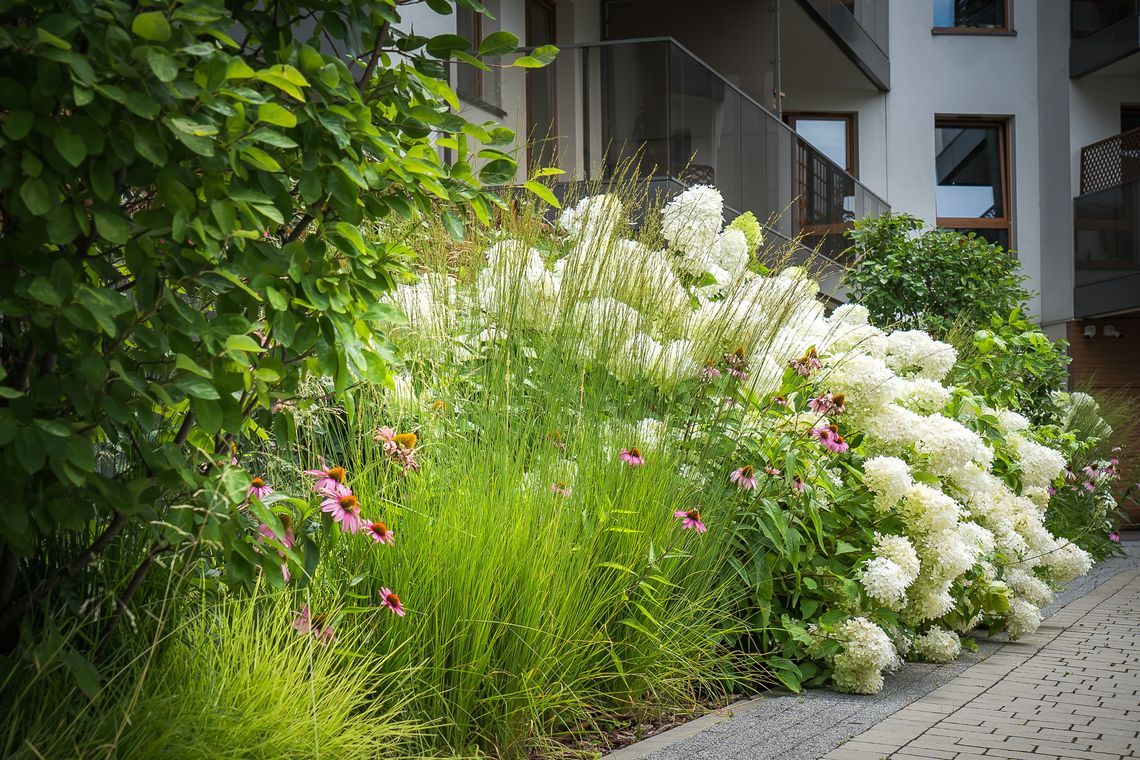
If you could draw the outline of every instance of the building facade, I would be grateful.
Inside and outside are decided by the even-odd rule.
[[[463,12],[448,17],[408,15],[407,24],[421,34],[456,32],[475,39],[500,28],[515,32],[526,45],[557,44],[562,50],[555,64],[543,70],[482,72],[458,65],[454,82],[471,115],[502,121],[530,140],[520,165],[557,164],[573,179],[604,179],[624,157],[639,156],[640,167],[666,190],[709,182],[720,188],[730,209],[772,218],[775,234],[803,237],[841,262],[844,248],[840,234],[852,220],[890,209],[912,213],[933,224],[976,232],[1015,251],[1035,297],[1030,307],[1048,334],[1071,340],[1077,384],[1135,389],[1140,363],[1140,0],[713,0],[698,6],[690,0],[485,0],[494,19]]]

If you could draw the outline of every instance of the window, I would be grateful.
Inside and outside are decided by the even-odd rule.
[[[784,116],[787,123],[818,150],[850,174],[857,177],[856,145],[856,113],[823,113],[785,112]]]
[[[463,62],[455,62],[455,88],[458,95],[469,102],[496,112],[501,112],[500,103],[500,74],[498,68],[493,67],[490,73]],[[481,41],[497,29],[498,23],[491,17],[470,10],[459,8],[456,12],[456,34],[472,42],[472,49],[477,49]],[[498,3],[493,1],[483,3],[492,14],[496,13]]]
[[[935,126],[936,208],[938,226],[977,234],[1008,249],[1011,245],[1012,231],[1009,184],[1007,122],[1003,120],[965,119],[937,119]]]
[[[940,31],[989,32],[1010,30],[1009,17],[1009,0],[933,0],[933,28]]]

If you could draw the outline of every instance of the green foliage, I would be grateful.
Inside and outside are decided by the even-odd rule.
[[[856,261],[845,277],[853,299],[867,308],[873,324],[897,326],[901,329],[922,329],[940,338],[948,333],[957,320],[971,324],[988,321],[992,314],[1008,314],[1028,300],[1029,294],[1021,285],[1025,278],[1019,274],[1017,259],[1001,248],[975,236],[942,229],[924,229],[921,219],[905,214],[886,214],[857,221],[848,235],[852,241]]]
[[[231,758],[410,757],[412,744],[426,727],[401,717],[404,700],[397,685],[404,676],[388,658],[360,652],[349,654],[298,634],[291,625],[297,608],[292,594],[268,592],[226,601],[200,601],[194,617],[181,619],[151,640],[136,636],[128,645],[129,662],[102,683],[89,664],[87,689],[78,688],[70,673],[83,658],[65,646],[56,632],[43,637],[21,665],[0,682],[5,718],[0,753],[14,760],[45,758]],[[358,642],[344,641],[347,649]]]
[[[515,172],[510,129],[466,122],[447,83],[447,59],[473,60],[467,41],[447,35],[430,39],[399,34],[396,1],[319,3],[285,0],[271,7],[216,0],[131,5],[112,0],[5,3],[0,51],[5,116],[0,144],[0,258],[7,275],[0,284],[0,480],[7,499],[0,524],[6,588],[4,628],[34,598],[76,573],[127,526],[150,526],[149,542],[159,552],[204,539],[223,548],[233,578],[248,578],[253,565],[275,566],[276,558],[252,552],[238,508],[250,479],[237,465],[243,441],[265,437],[274,403],[292,397],[307,372],[328,377],[335,392],[359,380],[385,383],[390,350],[376,325],[392,312],[377,305],[408,249],[398,240],[365,235],[373,219],[433,213],[442,203],[458,228],[468,212],[486,223],[496,200],[480,191],[480,180],[498,183]],[[45,551],[46,538],[72,535],[73,556]],[[518,40],[500,33],[490,53],[506,53]],[[542,49],[523,66],[549,61],[554,49]],[[435,0],[430,8],[449,13],[454,3]],[[450,165],[440,160],[439,146],[453,149]],[[463,8],[482,9],[475,0],[456,0]],[[331,51],[361,51],[359,59]],[[81,551],[101,531],[92,552]],[[48,578],[38,590],[29,578]],[[287,441],[288,427],[272,428]],[[16,583],[16,567],[29,579]]]
[[[960,341],[959,360],[951,376],[951,382],[968,386],[985,399],[991,406],[1019,411],[1038,424],[1057,423],[1057,409],[1052,395],[1065,387],[1068,379],[1067,368],[1070,358],[1066,352],[1067,342],[1050,340],[1036,325],[1029,322],[1019,308],[1005,316],[994,314],[988,326],[975,332],[968,342]]]
[[[747,242],[749,252],[755,252],[761,243],[763,236],[763,231],[761,226],[755,215],[750,211],[746,211],[735,218],[728,226],[729,229],[734,229],[738,230],[744,234]]]

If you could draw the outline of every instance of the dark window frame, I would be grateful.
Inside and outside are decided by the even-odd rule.
[[[936,225],[941,228],[956,229],[964,233],[988,230],[1005,230],[1008,244],[1004,247],[1008,250],[1015,250],[1012,180],[1012,167],[1010,159],[1011,117],[947,116],[937,115],[934,122],[935,129],[973,127],[998,128],[999,150],[999,165],[1003,216],[998,218],[950,217],[936,216]],[[935,184],[937,189],[938,180],[936,171]],[[937,216],[937,199],[935,212]]]
[[[546,77],[551,94],[552,125],[557,129],[558,117],[557,87],[552,78],[553,68],[548,66],[538,69],[525,69],[524,97],[527,123],[531,122],[533,88],[539,86],[538,77]],[[525,36],[530,28],[532,7],[541,6],[548,12],[550,20],[550,36],[554,42],[558,40],[558,0],[524,0],[524,44],[528,46],[533,45]],[[535,138],[533,134],[527,134],[527,171],[541,163],[540,159],[547,146],[539,147],[535,145]],[[549,140],[552,136],[548,136],[542,140]]]
[[[795,132],[798,119],[823,121],[832,120],[841,120],[846,122],[846,146],[848,165],[841,168],[853,177],[858,178],[858,112],[832,111],[813,111],[797,110],[793,111],[784,111],[782,115],[785,122]]]
[[[1011,0],[1000,0],[1004,5],[1004,25],[999,27],[939,26],[932,26],[931,33],[937,35],[981,35],[1004,36],[1016,36],[1013,21],[1013,9]]]

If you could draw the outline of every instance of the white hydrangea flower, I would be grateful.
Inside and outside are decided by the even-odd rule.
[[[637,425],[634,432],[634,439],[642,449],[650,451],[659,449],[664,442],[666,430],[665,425],[661,420],[654,418],[644,418]]]
[[[885,360],[887,347],[886,335],[875,327],[864,324],[850,324],[846,322],[836,322],[833,317],[830,327],[820,344],[819,349],[822,353],[829,355],[839,355],[851,353],[862,353],[881,361]]]
[[[419,407],[419,399],[411,376],[407,374],[400,374],[392,377],[393,386],[388,395],[395,410],[401,415],[411,415],[417,412]]]
[[[908,538],[900,535],[884,535],[876,532],[874,552],[876,556],[890,560],[898,566],[908,578],[907,585],[913,582],[920,572],[920,565],[916,550]]]
[[[938,490],[924,483],[915,483],[907,490],[902,507],[902,512],[910,521],[914,530],[926,533],[935,533],[951,530],[955,528],[962,513],[961,507],[950,497]]]
[[[574,207],[564,209],[558,219],[558,225],[576,239],[585,244],[597,247],[605,247],[611,239],[627,226],[627,217],[624,206],[617,195],[609,194],[601,194],[582,199]]]
[[[937,381],[926,378],[905,379],[899,378],[896,382],[895,388],[896,392],[894,402],[898,404],[921,414],[931,414],[943,410],[954,391]]]
[[[835,637],[844,643],[844,650],[833,658],[834,673],[833,680],[836,690],[854,693],[873,694],[881,690],[884,682],[882,672],[896,668],[901,663],[896,649],[888,634],[876,624],[861,616],[845,620],[837,629]]]
[[[1029,439],[1017,433],[1012,433],[1006,437],[1017,455],[1022,472],[1022,483],[1027,486],[1047,486],[1061,473],[1066,464],[1064,456],[1059,452]]]
[[[896,395],[896,376],[883,362],[864,353],[852,352],[839,357],[831,358],[824,380],[832,392],[841,392],[847,395],[847,407],[879,407],[890,402]]]
[[[875,495],[876,508],[884,512],[888,511],[898,504],[914,484],[912,479],[909,465],[898,457],[880,456],[869,459],[864,462],[864,482]]]
[[[1089,572],[1093,564],[1092,558],[1088,553],[1072,542],[1066,542],[1055,551],[1045,557],[1045,564],[1052,579],[1059,583],[1066,583]]]
[[[975,548],[978,557],[985,557],[991,554],[995,548],[995,538],[992,532],[976,522],[961,522],[958,526],[958,532],[962,539],[967,545]]]
[[[888,336],[888,346],[887,365],[900,375],[923,377],[937,381],[942,381],[953,367],[957,359],[956,352],[952,346],[934,339],[923,331],[895,331]]]
[[[836,307],[832,313],[830,320],[833,325],[842,324],[853,327],[866,326],[869,324],[869,312],[867,308],[859,304],[853,303],[845,303]]]
[[[907,621],[915,625],[920,624],[928,620],[935,620],[944,616],[954,608],[955,601],[950,593],[952,581],[934,578],[921,573],[919,578],[913,583],[908,592],[908,603],[905,614]]]
[[[1010,598],[1010,608],[1006,617],[1006,629],[1011,639],[1015,640],[1020,637],[1035,632],[1040,625],[1041,621],[1040,611],[1037,606],[1024,599],[1015,596]]]
[[[959,636],[955,633],[934,625],[930,630],[916,638],[914,642],[914,651],[916,656],[927,661],[939,663],[946,663],[957,659],[961,652],[961,642]]]
[[[731,278],[738,276],[747,268],[750,258],[747,239],[742,231],[730,227],[724,230],[716,240],[712,248],[711,263],[728,272]]]
[[[659,388],[666,389],[673,388],[680,382],[696,375],[698,368],[697,364],[693,357],[691,343],[687,340],[675,340],[662,345],[653,362],[648,368],[649,377]]]
[[[612,351],[624,344],[637,330],[641,321],[640,312],[624,303],[612,298],[597,298],[586,301],[580,301],[574,305],[568,317],[580,336],[582,352],[590,358]]]
[[[1021,567],[1014,566],[1007,569],[1004,580],[1013,592],[1038,607],[1044,607],[1053,600],[1053,592],[1046,583],[1031,572]]]
[[[931,470],[938,474],[948,475],[964,467],[972,461],[987,466],[992,462],[993,452],[981,437],[960,423],[940,414],[934,414],[924,418],[921,430],[917,432],[916,448],[922,453],[929,455]]]
[[[662,211],[662,231],[667,241],[676,249],[691,256],[702,256],[712,247],[720,233],[723,220],[723,197],[715,187],[699,185],[686,190],[670,201]]]
[[[977,562],[980,553],[978,545],[967,542],[962,536],[958,524],[954,528],[934,532],[924,537],[922,543],[924,564],[930,567],[934,575],[944,580],[953,580],[965,573]]]
[[[887,404],[876,409],[869,410],[867,414],[860,417],[867,436],[866,443],[871,450],[895,453],[915,444],[922,432],[925,417],[895,404]]]
[[[907,589],[913,579],[897,564],[891,560],[883,557],[876,557],[867,561],[862,571],[860,581],[869,596],[884,605],[893,609],[901,609],[905,602]]]
[[[1025,417],[1018,413],[1008,410],[1001,410],[996,412],[998,429],[1004,437],[1013,433],[1025,431],[1029,429],[1030,423]]]

